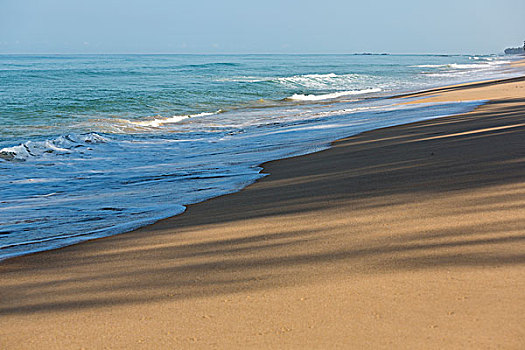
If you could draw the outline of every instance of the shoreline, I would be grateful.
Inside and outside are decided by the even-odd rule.
[[[506,84],[511,83],[516,83],[525,81],[525,76],[521,76],[519,77],[507,78],[499,79],[487,80],[449,85],[431,89],[405,93],[388,97],[387,99],[409,98],[416,97],[424,97],[429,95],[460,91],[485,87],[496,85]],[[412,102],[415,103],[421,103],[420,99]],[[449,98],[445,101],[450,101],[450,96]]]
[[[429,95],[437,94],[445,92],[451,92],[482,87],[512,83],[517,83],[525,81],[525,76],[518,77],[478,81],[445,86],[418,91],[384,96],[378,99],[404,99],[417,98],[416,100],[400,103],[401,105],[406,104],[414,104],[425,103]],[[0,258],[0,264],[8,260],[31,255],[38,254],[61,249],[91,241],[103,239],[114,236],[129,233],[154,224],[159,221],[164,220],[184,214],[192,206],[203,202],[189,204],[182,204],[186,209],[182,212],[173,216],[158,219],[154,222],[131,230],[78,241],[42,250],[31,251],[8,257]],[[264,168],[264,165],[276,161],[297,157],[296,155],[290,157],[277,159],[267,162],[260,163],[255,167]],[[254,185],[252,183],[237,191],[203,200],[206,201],[226,195],[231,195],[243,190],[248,186]],[[511,66],[521,67],[522,64],[525,64],[525,60],[517,60],[512,63]],[[405,125],[405,124],[392,125],[394,126],[381,127],[376,129],[366,130],[360,133],[368,132],[396,126]],[[431,101],[431,103],[450,102],[448,99],[436,99]],[[258,174],[264,174],[266,175],[254,181],[254,184],[270,174],[264,172],[263,168]],[[326,142],[330,149],[338,140]],[[94,233],[85,233],[87,237]],[[307,155],[312,153],[298,155],[298,156]],[[320,152],[316,149],[313,153]]]
[[[115,347],[199,346],[224,348],[323,345],[333,347],[489,347],[499,345],[516,349],[525,339],[520,320],[525,301],[519,295],[525,284],[523,273],[524,172],[522,167],[523,143],[524,84],[522,80],[444,92],[439,98],[457,99],[466,90],[482,94],[499,84],[508,90],[470,113],[368,131],[337,141],[328,150],[261,164],[269,175],[238,192],[191,205],[181,214],[125,234],[97,239],[62,248],[11,258],[0,262],[0,344],[8,348],[23,344],[28,348],[85,346],[101,347],[106,340]]]

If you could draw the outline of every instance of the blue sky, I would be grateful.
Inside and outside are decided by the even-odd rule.
[[[251,1],[229,0],[142,0],[0,0],[0,53],[343,53],[366,52],[413,53],[499,53],[506,47],[520,45],[525,39],[525,0],[438,0],[434,1],[414,0],[385,1],[319,0],[286,1],[266,0]]]

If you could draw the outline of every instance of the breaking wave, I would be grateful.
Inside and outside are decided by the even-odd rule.
[[[417,68],[428,68],[459,69],[457,70],[466,69],[486,69],[496,65],[501,65],[510,63],[510,61],[501,61],[503,60],[496,61],[492,61],[481,62],[483,63],[461,64],[454,63],[450,64],[435,64],[415,65],[410,67]]]
[[[230,82],[253,83],[273,83],[288,88],[295,89],[328,90],[346,90],[358,88],[363,82],[369,82],[372,77],[361,74],[343,74],[339,75],[334,73],[327,73],[325,74],[307,74],[284,77],[240,76],[217,79],[218,82]]]
[[[346,96],[358,95],[379,92],[383,90],[379,88],[370,88],[370,89],[343,91],[326,94],[319,95],[309,94],[295,94],[287,98],[287,100],[304,101],[317,101],[333,99]]]
[[[81,125],[85,127],[89,127],[100,132],[112,134],[133,134],[145,132],[150,132],[155,130],[159,130],[164,126],[181,123],[182,122],[189,119],[214,115],[224,112],[221,110],[214,112],[205,112],[196,114],[176,115],[169,117],[164,117],[159,115],[147,117],[140,119],[110,118],[94,118],[88,120]]]
[[[366,77],[356,74],[350,74],[338,75],[334,73],[329,73],[327,74],[315,74],[299,75],[288,77],[281,77],[276,79],[277,82],[287,87],[292,88],[314,89],[318,90],[337,89],[348,89],[356,86]]]
[[[205,112],[197,114],[183,115],[177,115],[169,117],[155,117],[152,119],[140,121],[129,121],[130,124],[146,127],[153,127],[157,128],[165,124],[172,124],[177,123],[190,118],[209,116],[221,113],[223,111],[219,110],[215,112]]]
[[[90,146],[97,144],[106,143],[110,140],[96,133],[88,133],[86,134],[68,134],[54,139],[41,141],[28,141],[19,145],[0,149],[0,160],[7,161],[24,161],[32,158],[36,158],[49,155],[61,155],[70,154],[75,152],[79,153],[85,150],[91,150]]]

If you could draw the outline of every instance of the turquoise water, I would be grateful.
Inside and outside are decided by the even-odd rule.
[[[404,107],[394,106],[399,101],[383,98],[399,92],[421,89],[451,83],[515,75],[505,64],[506,58],[495,56],[308,55],[62,55],[40,56],[0,55],[0,258],[63,246],[87,239],[121,233],[184,211],[185,205],[239,190],[262,176],[258,163],[323,149],[334,139],[371,129],[468,111],[481,102],[442,104]]]

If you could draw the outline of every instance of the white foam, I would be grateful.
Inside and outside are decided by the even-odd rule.
[[[177,123],[190,118],[209,116],[217,114],[221,112],[221,110],[214,112],[205,112],[197,114],[189,115],[177,115],[169,117],[162,117],[149,120],[139,121],[127,121],[131,124],[147,127],[152,127],[157,128],[165,124],[172,124]]]
[[[42,183],[46,183],[60,181],[63,179],[57,178],[29,178],[27,179],[13,180],[8,183],[13,184],[29,184]]]
[[[477,63],[459,64],[455,63],[449,64],[440,64],[416,65],[410,67],[423,68],[447,68],[460,70],[465,69],[486,69],[496,65],[501,65],[510,63],[510,61],[500,60],[494,61],[496,60],[490,60],[485,62]]]
[[[307,94],[308,95],[302,94],[295,94],[287,98],[288,100],[305,101],[317,101],[324,100],[333,99],[345,96],[358,95],[377,92],[383,91],[379,88],[369,88],[371,89],[357,90],[345,91],[337,92],[326,94],[319,95]]]
[[[291,88],[295,88],[300,87],[308,89],[316,89],[320,90],[333,89],[348,89],[356,86],[356,81],[358,80],[359,76],[355,74],[350,74],[338,75],[334,73],[330,73],[326,74],[313,74],[299,75],[288,77],[282,77],[277,79],[276,81],[281,84]]]
[[[511,62],[512,61],[503,60],[499,60],[497,61],[492,61],[488,63],[491,65],[499,65],[510,64]]]
[[[439,64],[431,65],[433,64],[425,65],[418,65],[412,66],[410,67],[425,68],[444,68],[463,69],[468,69],[479,68],[488,66],[488,64],[482,64],[484,63],[476,64],[459,64],[453,63],[451,64]]]
[[[86,146],[90,144],[106,143],[109,140],[95,133],[89,133],[80,135],[74,134],[70,134],[53,139],[41,141],[28,141],[19,145],[0,149],[0,160],[10,161],[13,160],[26,160],[30,158],[34,158],[54,154],[67,154],[72,153],[80,146]]]
[[[430,64],[426,65],[415,65],[409,67],[416,68],[444,68],[450,66],[447,64]]]
[[[447,66],[454,69],[473,69],[482,68],[486,68],[490,65],[486,64],[458,64],[454,63]]]

